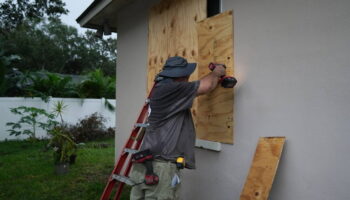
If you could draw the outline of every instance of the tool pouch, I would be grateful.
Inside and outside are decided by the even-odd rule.
[[[132,155],[132,157],[133,161],[139,163],[143,163],[148,160],[152,160],[153,158],[153,156],[150,150],[148,148],[147,150],[141,151]]]
[[[148,148],[147,150],[141,151],[137,153],[133,154],[132,158],[134,162],[141,163],[145,166],[146,170],[145,179],[144,183],[147,185],[154,185],[158,184],[159,180],[159,178],[153,171],[153,166],[152,162],[153,160],[153,156],[150,150]]]

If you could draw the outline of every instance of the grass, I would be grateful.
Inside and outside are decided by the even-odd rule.
[[[45,151],[46,141],[31,142],[27,141],[12,141],[0,142],[0,199],[29,200],[42,200],[46,199],[55,200],[94,200],[99,199],[107,182],[107,180],[114,166],[114,138],[88,143],[83,147],[78,149],[78,155],[75,164],[70,166],[68,174],[62,175],[56,175],[54,172],[54,167],[52,155],[52,151]],[[124,188],[124,192],[121,199],[125,200],[129,199],[130,188]],[[109,145],[98,145],[103,143]]]

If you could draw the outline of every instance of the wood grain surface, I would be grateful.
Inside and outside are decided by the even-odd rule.
[[[259,140],[250,170],[240,197],[240,200],[267,200],[269,195],[278,166],[281,155],[286,138],[284,137],[263,137],[259,139]]]
[[[197,107],[194,108],[193,113],[195,117],[195,122],[197,138],[207,140],[225,143],[233,144],[234,137],[233,130],[233,111],[234,99],[233,88],[223,88],[219,85],[214,91],[208,94],[198,97]],[[197,24],[199,52],[198,61],[198,73],[199,79],[210,72],[207,65],[211,62],[225,64],[227,68],[227,75],[233,76],[233,67],[234,63],[233,56],[233,11],[228,11],[206,19]]]
[[[198,64],[195,72],[191,75],[190,80],[197,80],[209,72],[207,67],[210,62],[222,63],[227,65],[227,74],[233,75],[233,38],[232,11],[228,11],[224,13],[206,19],[206,0],[163,0],[151,9],[149,15],[148,54],[148,75],[147,88],[149,92],[153,84],[154,78],[161,70],[167,58],[174,56],[180,56],[184,57],[190,62],[197,62]],[[195,99],[192,109],[193,116],[197,134],[197,138],[207,140],[233,144],[233,89],[224,89],[219,87],[214,91],[207,95]]]
[[[198,52],[198,42],[196,26],[197,22],[206,18],[206,0],[164,0],[151,8],[149,15],[148,51],[148,77],[147,86],[148,92],[151,88],[155,77],[161,70],[167,58],[174,56],[181,56],[185,58],[190,62],[197,62]],[[198,80],[198,74],[197,70],[191,75],[190,80]]]
[[[165,11],[170,1],[163,1],[162,3],[155,6],[151,8],[149,15],[149,19],[148,42],[148,76],[147,87],[148,93],[153,85],[156,74],[158,74],[162,68],[168,56],[168,39],[170,34],[167,28],[167,22],[168,24],[167,15],[169,15]]]

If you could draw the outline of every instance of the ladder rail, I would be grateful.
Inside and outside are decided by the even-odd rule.
[[[104,190],[100,198],[100,200],[108,200],[110,197],[112,191],[117,182],[118,182],[116,194],[114,199],[119,200],[121,195],[124,184],[123,182],[119,182],[114,179],[113,178],[113,174],[120,174],[123,168],[124,164],[129,156],[129,152],[124,152],[124,148],[125,149],[129,148],[130,150],[135,145],[134,149],[138,150],[139,149],[141,145],[143,140],[144,134],[140,135],[140,139],[138,140],[134,140],[142,130],[145,127],[136,127],[134,126],[130,135],[121,152],[116,165],[115,166],[108,180],[108,182],[104,189]],[[148,96],[147,100],[144,104],[138,118],[137,119],[135,124],[142,123],[146,122],[148,116],[147,116],[149,108],[149,100],[152,94],[156,84],[155,82]],[[129,158],[126,168],[124,171],[124,176],[128,176],[130,172],[132,165],[131,159]]]
[[[103,193],[100,199],[105,200],[109,199],[109,197],[117,181],[113,179],[112,175],[115,174],[120,174],[123,168],[124,164],[127,160],[128,157],[130,153],[124,151],[124,149],[129,148],[131,149],[134,146],[135,142],[133,139],[134,136],[135,138],[140,131],[142,129],[139,127],[135,127],[132,132],[132,133],[123,148],[116,165],[109,178],[108,184],[105,188]],[[124,183],[119,182],[118,184],[117,193],[121,193]],[[139,148],[141,144],[142,140],[141,139],[138,141],[136,141],[136,146]],[[145,115],[143,114],[147,112],[141,112],[140,116]],[[129,161],[130,169],[132,164],[130,160]],[[139,119],[140,121],[140,117],[139,116]]]
[[[119,183],[120,185],[118,186],[116,194],[114,200],[119,200],[124,186],[126,184],[124,183]],[[131,170],[132,164],[132,162],[129,162],[127,166],[125,171],[124,176],[128,177]],[[141,145],[141,142],[139,142],[135,145],[138,145],[134,148],[136,149],[139,149]],[[140,141],[143,141],[144,133],[141,137]]]

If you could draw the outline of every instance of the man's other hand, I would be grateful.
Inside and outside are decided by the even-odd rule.
[[[226,73],[226,68],[222,65],[221,64],[217,64],[213,71],[218,77],[224,76]]]
[[[222,65],[216,65],[215,69],[207,75],[200,79],[200,83],[199,87],[197,91],[197,96],[209,93],[210,92],[216,88],[218,82],[220,77],[225,75],[226,73],[226,68]]]

